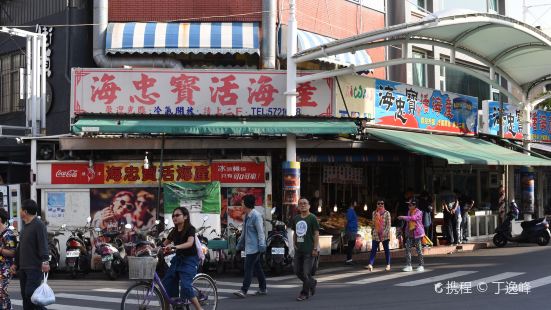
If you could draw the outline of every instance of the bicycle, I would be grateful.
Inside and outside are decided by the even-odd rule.
[[[157,309],[161,310],[178,309],[184,309],[189,310],[193,309],[191,302],[178,297],[173,298],[168,295],[156,270],[158,263],[165,260],[161,257],[157,258],[152,255],[148,257],[128,257],[129,261],[129,279],[142,280],[127,289],[122,298],[121,305],[121,310],[138,309],[136,310]],[[198,273],[194,278],[192,282],[193,289],[203,309],[208,310],[216,310],[218,302],[218,294],[215,281],[209,276],[203,273]]]

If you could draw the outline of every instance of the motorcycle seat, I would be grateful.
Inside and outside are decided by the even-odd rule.
[[[528,221],[525,221],[521,223],[521,227],[524,229],[534,226],[538,225],[539,224],[545,220],[545,218],[541,218],[532,220]]]

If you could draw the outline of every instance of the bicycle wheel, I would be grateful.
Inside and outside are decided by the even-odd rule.
[[[153,287],[153,290],[151,290],[152,286],[151,283],[147,283],[138,283],[130,287],[124,294],[122,298],[121,306],[121,310],[144,310],[148,309],[157,310],[163,310],[168,309],[165,304],[165,300],[157,287]]]
[[[205,274],[197,274],[194,278],[192,283],[196,296],[204,310],[213,310],[217,309],[218,299],[217,287],[213,279],[209,276]]]

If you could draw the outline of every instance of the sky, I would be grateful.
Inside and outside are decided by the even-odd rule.
[[[530,25],[535,26],[541,26],[541,29],[547,33],[547,34],[551,35],[551,0],[524,0],[527,7],[526,19],[525,22]],[[516,19],[523,22],[523,0],[506,0],[506,12],[508,16]]]

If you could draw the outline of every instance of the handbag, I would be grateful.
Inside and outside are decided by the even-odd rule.
[[[49,286],[47,283],[48,273],[44,273],[44,278],[42,283],[33,293],[31,297],[31,302],[36,305],[41,306],[47,306],[52,304],[55,303],[55,295],[53,291]]]
[[[421,241],[422,245],[433,246],[433,243],[430,238],[426,235],[424,235]]]

